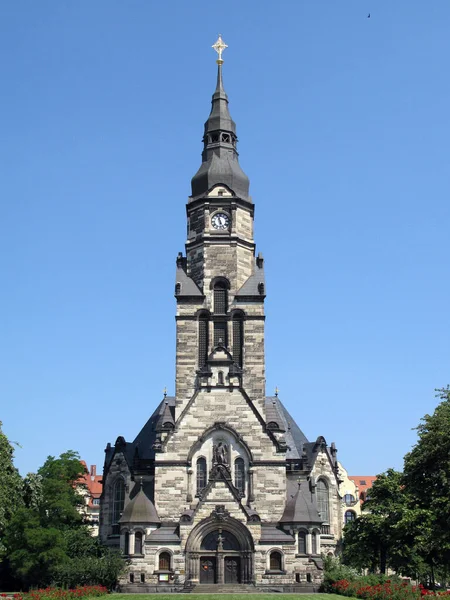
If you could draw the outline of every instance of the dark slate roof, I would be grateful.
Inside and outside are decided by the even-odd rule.
[[[158,529],[154,530],[147,539],[149,543],[166,544],[180,543],[180,538],[178,529],[178,525],[162,525]]]
[[[290,534],[274,525],[262,523],[261,528],[261,534],[260,543],[265,544],[270,544],[274,543],[279,544],[286,544],[295,543],[294,537]]]
[[[177,294],[178,297],[189,296],[199,297],[203,297],[203,294],[194,281],[188,276],[186,272],[182,261],[177,259],[176,280],[176,285],[177,283],[181,284],[181,289],[179,294]]]
[[[297,425],[280,400],[279,397],[274,396],[272,397],[266,397],[266,412],[269,408],[269,414],[275,411],[279,416],[281,421],[280,425],[285,431],[285,438],[288,449],[286,456],[287,459],[301,458],[304,445],[308,444],[308,440],[304,434]],[[266,422],[270,422],[268,418]]]
[[[130,446],[131,456],[133,456],[137,447],[139,459],[155,459],[155,453],[152,446],[156,440],[157,434],[157,425],[160,419],[163,415],[166,408],[166,401],[169,407],[175,409],[175,397],[166,396],[160,403],[152,415],[136,437],[132,444],[127,444]]]
[[[155,507],[145,493],[142,487],[141,488],[135,497],[129,501],[125,507],[123,514],[119,521],[120,523],[125,524],[129,523],[152,524],[159,523],[160,521],[156,511]]]
[[[228,111],[228,98],[223,87],[222,74],[222,65],[218,64],[217,86],[212,98],[212,108],[204,129],[204,149],[202,155],[202,165],[192,180],[192,200],[206,194],[216,185],[222,184],[227,186],[235,195],[250,202],[249,193],[249,180],[241,168],[238,161],[238,154],[236,150],[236,127]],[[223,133],[227,136],[228,141],[224,141]]]
[[[265,282],[264,267],[262,258],[263,257],[259,256],[255,258],[255,267],[253,275],[251,275],[238,291],[236,295],[237,298],[242,297],[254,297],[265,298]],[[260,290],[260,284],[264,285],[262,292]]]
[[[175,425],[175,407],[169,405],[169,401],[164,399],[164,405],[162,413],[157,422],[155,427],[157,431],[165,430],[169,428],[173,429]]]
[[[322,521],[319,516],[316,500],[316,496],[311,489],[308,481],[303,481],[299,483],[296,478],[288,478],[287,483],[287,500],[285,510],[280,522],[283,523],[301,523],[310,524],[312,523],[321,524]]]

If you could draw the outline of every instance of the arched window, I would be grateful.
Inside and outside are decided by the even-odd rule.
[[[141,532],[136,532],[135,535],[134,554],[142,554],[142,545],[143,537]]]
[[[124,538],[124,554],[127,555],[129,554],[129,534],[130,533],[126,532]]]
[[[241,367],[243,366],[243,345],[244,321],[243,316],[239,313],[233,315],[232,324],[232,332],[233,336],[232,353],[234,362]]]
[[[346,524],[356,519],[356,514],[355,512],[351,510],[347,510],[344,515],[344,520],[345,524]]]
[[[306,548],[306,535],[307,535],[305,531],[299,531],[298,536],[298,553],[301,554],[305,554],[307,553]]]
[[[162,571],[166,571],[170,570],[171,558],[171,557],[170,553],[166,552],[162,552],[159,556],[159,570]]]
[[[317,553],[317,533],[315,532],[313,532],[311,538],[312,545],[312,549],[311,551],[313,555],[316,555]]]
[[[234,468],[235,474],[235,486],[239,491],[243,495],[245,495],[245,466],[243,458],[237,457],[234,464],[235,470]]]
[[[351,494],[345,494],[343,499],[345,503],[347,506],[351,506],[355,501],[355,497]]]
[[[125,487],[123,479],[119,478],[114,485],[113,492],[112,515],[112,524],[114,529],[114,533],[119,533],[118,528],[118,523],[123,511],[124,506],[125,494]]]
[[[206,487],[207,483],[207,466],[205,457],[200,457],[197,461],[197,471],[196,475],[197,475],[196,479],[197,487],[197,494],[200,494],[202,490]]]
[[[130,583],[134,583],[134,573],[130,573],[129,575],[129,579]]]
[[[224,375],[222,371],[219,371],[218,374],[218,385],[224,385]]]
[[[199,316],[198,329],[199,334],[198,345],[198,364],[199,368],[203,367],[206,363],[208,354],[208,346],[209,328],[208,315],[204,314]]]
[[[228,294],[227,285],[225,281],[220,280],[215,283],[213,288],[214,306],[214,313],[223,315],[227,313],[228,305]]]
[[[329,523],[329,500],[328,485],[324,480],[320,479],[317,483],[317,494],[318,510],[321,518],[324,523]]]
[[[217,347],[221,343],[224,347],[228,347],[228,334],[227,336],[228,329],[226,321],[214,321],[214,347]]]
[[[275,551],[270,554],[270,570],[273,571],[281,571],[282,569],[282,556],[280,552]]]

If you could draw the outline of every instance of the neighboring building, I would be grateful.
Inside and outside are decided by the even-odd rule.
[[[376,476],[349,476],[349,479],[353,481],[355,486],[356,491],[356,495],[359,500],[361,505],[367,500],[370,488],[372,487],[375,480],[376,480]]]
[[[354,520],[361,515],[361,504],[359,500],[359,494],[357,486],[351,478],[349,478],[348,473],[341,463],[339,463],[339,475],[340,479],[339,490],[341,497],[341,512],[343,520],[343,526],[349,522]]]
[[[96,474],[96,465],[91,465],[89,471],[86,464],[82,459],[82,463],[86,469],[86,473],[82,480],[83,488],[83,494],[85,497],[85,506],[83,507],[83,511],[86,516],[86,520],[90,527],[94,536],[99,535],[100,502],[102,491],[102,476]]]
[[[340,480],[339,490],[341,497],[341,507],[344,525],[362,515],[362,509],[364,502],[367,498],[368,491],[377,477],[371,476],[349,476],[345,468],[339,462],[339,472]]]
[[[201,584],[253,584],[268,591],[303,591],[317,589],[323,577],[321,553],[334,554],[342,531],[336,447],[320,436],[310,443],[277,396],[265,396],[264,303],[266,292],[263,256],[255,253],[253,234],[254,205],[249,193],[249,181],[238,163],[236,128],[228,111],[228,100],[222,82],[222,60],[219,52],[217,86],[212,98],[212,109],[205,126],[202,165],[192,180],[192,194],[188,199],[186,256],[179,252],[176,262],[176,396],[165,396],[132,443],[119,436],[114,446],[106,445],[99,535],[105,544],[120,547],[130,560],[128,576],[120,582],[122,591],[175,591]]]

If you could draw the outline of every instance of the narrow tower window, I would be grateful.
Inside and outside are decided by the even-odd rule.
[[[124,506],[125,494],[125,487],[123,479],[119,478],[116,482],[113,489],[112,521],[113,531],[114,535],[119,533],[119,520],[122,514]]]
[[[214,347],[217,347],[221,342],[227,348],[227,322],[224,321],[214,322]]]
[[[202,490],[206,487],[207,481],[207,469],[206,460],[204,457],[200,457],[197,461],[197,494],[200,494]]]
[[[135,541],[134,550],[134,554],[142,554],[142,532],[136,532],[135,535]]]
[[[242,314],[237,314],[233,315],[232,325],[233,341],[232,351],[233,357],[234,362],[241,367],[243,366],[243,327],[244,323]]]
[[[235,460],[235,486],[239,491],[243,495],[245,495],[245,467],[244,460],[240,457]]]
[[[324,480],[320,479],[317,483],[317,497],[318,507],[319,513],[321,518],[324,523],[329,524],[329,499],[328,486]]]
[[[299,554],[306,554],[306,532],[304,531],[299,531],[298,536],[298,550]]]
[[[203,367],[206,364],[208,351],[208,335],[209,326],[208,319],[207,315],[203,315],[199,317],[198,328],[199,335],[198,346],[198,364],[199,368]]]
[[[227,310],[228,295],[227,286],[224,281],[219,281],[214,284],[214,314],[226,314]]]

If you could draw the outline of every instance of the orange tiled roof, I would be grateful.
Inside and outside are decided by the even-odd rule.
[[[355,483],[359,490],[359,496],[362,503],[366,498],[367,491],[371,488],[373,484],[376,479],[376,476],[350,476],[349,474],[348,478]]]

